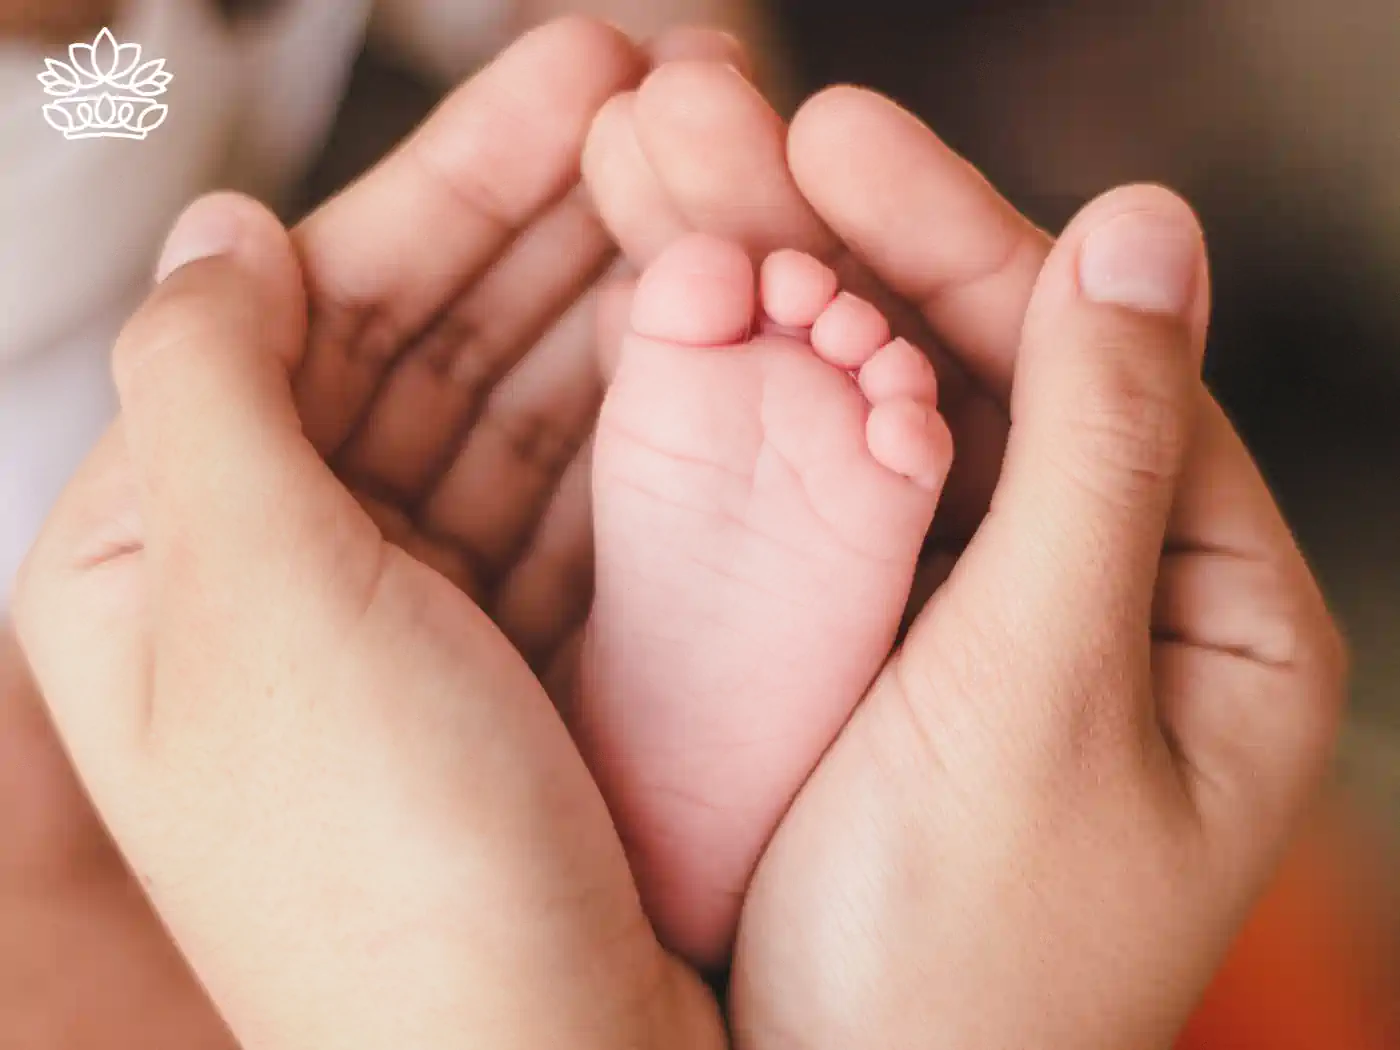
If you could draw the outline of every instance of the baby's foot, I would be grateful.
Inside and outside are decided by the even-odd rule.
[[[844,723],[890,651],[952,452],[950,432],[936,410],[935,373],[921,353],[891,332],[874,307],[838,290],[835,274],[808,255],[781,251],[765,261],[756,297],[754,268],[740,247],[698,235],[672,246],[642,276],[633,305],[632,326],[600,418],[594,461],[597,591],[585,649],[578,733],[624,836],[649,912],[667,944],[700,964],[719,963],[732,941],[744,889],[767,840],[799,787]]]

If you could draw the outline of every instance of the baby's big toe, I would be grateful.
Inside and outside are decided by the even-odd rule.
[[[633,300],[631,322],[634,333],[649,339],[699,347],[731,345],[747,339],[753,326],[755,302],[754,269],[745,251],[735,243],[710,236],[697,234],[682,238],[657,257],[640,278]]]

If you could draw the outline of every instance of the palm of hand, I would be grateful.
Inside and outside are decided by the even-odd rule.
[[[569,170],[562,154],[546,166],[530,162],[548,141],[560,133],[556,123],[584,125],[583,110],[597,100],[575,99],[564,116],[547,111],[552,95],[527,114],[501,112],[494,117],[513,129],[509,137],[494,124],[479,131],[516,142],[520,157],[504,158],[529,176],[486,184],[470,158],[442,156],[446,148],[467,149],[426,127],[368,181],[341,196],[301,226],[296,235],[306,264],[311,323],[307,355],[297,378],[298,403],[308,434],[389,539],[446,577],[481,606],[542,677],[549,678],[586,615],[592,586],[586,445],[602,394],[594,332],[595,285],[611,261],[614,247],[581,197],[569,188]],[[390,194],[413,209],[384,233],[390,242],[371,255],[345,250],[341,236],[365,237],[354,221]],[[420,247],[423,229],[436,231],[428,248]],[[464,94],[491,88],[474,82]]]

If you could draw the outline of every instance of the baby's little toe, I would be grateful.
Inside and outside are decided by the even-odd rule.
[[[921,488],[934,493],[940,492],[952,462],[952,438],[946,423],[936,409],[929,404],[904,398],[874,404],[867,421],[867,441],[872,457],[885,468],[908,479]]]
[[[871,304],[847,292],[841,292],[830,304],[812,325],[811,344],[817,354],[832,365],[849,370],[860,368],[890,337],[889,325],[883,314]]]

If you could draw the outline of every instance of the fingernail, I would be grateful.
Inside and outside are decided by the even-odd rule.
[[[1080,250],[1079,264],[1081,292],[1091,301],[1151,313],[1183,315],[1190,309],[1195,295],[1202,246],[1198,227],[1184,215],[1173,216],[1158,212],[1138,211],[1117,215],[1089,233]]]
[[[193,262],[230,253],[236,247],[241,231],[241,221],[237,209],[225,198],[214,196],[197,200],[181,215],[168,235],[157,266],[155,280],[158,285],[177,270]]]

